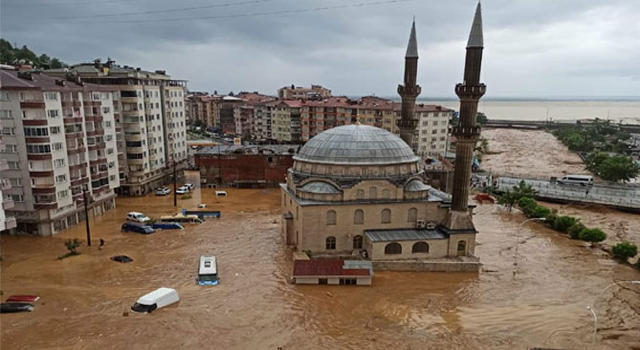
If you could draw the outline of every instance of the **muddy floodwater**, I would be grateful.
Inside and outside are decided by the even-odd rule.
[[[93,247],[81,246],[79,255],[57,262],[56,257],[66,252],[63,241],[71,237],[85,238],[84,224],[52,237],[2,236],[2,298],[12,294],[36,294],[41,297],[33,313],[1,314],[1,349],[285,349],[526,349],[533,346],[573,349],[592,349],[593,319],[584,306],[594,304],[601,290],[614,281],[640,279],[640,272],[612,261],[602,252],[561,236],[535,223],[528,223],[521,229],[517,271],[514,278],[514,254],[517,228],[524,217],[492,205],[478,205],[475,219],[479,232],[476,253],[484,264],[481,273],[420,273],[376,272],[371,286],[298,286],[287,283],[292,269],[291,250],[283,244],[278,211],[280,197],[277,190],[228,190],[228,198],[216,199],[212,190],[197,189],[190,200],[179,200],[179,208],[195,208],[199,202],[222,211],[222,219],[210,219],[200,226],[189,226],[183,231],[160,231],[148,236],[119,232],[126,211],[139,210],[152,217],[174,212],[172,197],[118,198],[116,209],[91,220]],[[609,289],[597,303],[600,324],[597,339],[598,349],[640,349],[640,287],[626,285]],[[161,286],[177,288],[181,302],[146,315],[125,313],[139,296]],[[221,281],[217,287],[195,285],[199,255],[216,254]],[[126,254],[135,260],[127,265],[109,261],[110,255]],[[107,242],[102,250],[97,249],[99,237]],[[198,184],[197,174],[189,174],[188,180]]]

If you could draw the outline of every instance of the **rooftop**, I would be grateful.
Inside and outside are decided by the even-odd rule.
[[[94,84],[84,83],[78,84],[75,82],[64,79],[56,78],[45,75],[38,71],[20,71],[9,69],[0,69],[0,88],[5,89],[23,90],[38,89],[55,90],[59,91],[64,90],[76,90],[111,91],[114,90],[104,86]]]
[[[207,146],[200,149],[196,154],[199,156],[216,155],[220,154],[222,155],[235,154],[264,154],[287,155],[294,155],[300,146],[298,145],[230,145],[222,144],[218,146]]]
[[[294,260],[294,267],[293,276],[371,276],[373,273],[371,262],[365,261],[358,261],[357,263],[340,259],[318,259],[314,260]]]
[[[365,230],[364,232],[367,237],[373,242],[409,241],[441,239],[446,239],[447,235],[440,232],[436,229],[431,230],[423,229],[383,229],[379,230]]]

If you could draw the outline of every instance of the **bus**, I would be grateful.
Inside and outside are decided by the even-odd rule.
[[[217,285],[219,281],[218,277],[216,260],[215,256],[201,256],[197,281],[199,285]]]

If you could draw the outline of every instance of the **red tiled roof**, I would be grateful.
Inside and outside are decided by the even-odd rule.
[[[370,276],[370,269],[343,269],[344,261],[341,259],[318,259],[316,260],[294,260],[294,267],[293,276]]]

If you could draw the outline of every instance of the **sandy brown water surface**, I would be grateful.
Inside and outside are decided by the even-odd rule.
[[[476,220],[480,233],[476,253],[484,264],[482,273],[422,273],[376,272],[371,287],[341,286],[296,286],[288,283],[292,265],[290,250],[283,244],[278,211],[280,194],[277,190],[228,190],[230,197],[216,201],[212,190],[197,189],[192,200],[179,201],[179,207],[192,208],[202,202],[222,211],[223,217],[182,231],[160,231],[148,237],[118,230],[126,211],[137,210],[153,216],[174,212],[171,197],[118,198],[117,209],[91,221],[94,241],[106,239],[103,251],[94,246],[80,248],[81,255],[58,261],[56,257],[66,252],[63,239],[86,236],[82,225],[50,238],[2,236],[2,297],[18,293],[34,293],[42,296],[33,313],[1,315],[1,349],[278,349],[393,349],[525,349],[532,345],[578,349],[591,348],[592,320],[585,308],[605,286],[616,280],[640,279],[640,273],[611,261],[603,253],[558,235],[534,223],[526,224],[520,234],[518,274],[513,278],[515,233],[523,217],[487,204],[478,206]],[[598,334],[598,349],[640,349],[640,288],[612,288],[598,303],[601,325]],[[123,314],[139,296],[161,286],[177,288],[181,302],[147,315]],[[196,286],[198,255],[216,254],[222,283],[212,287]],[[125,265],[109,261],[110,255],[127,254],[135,261]]]

